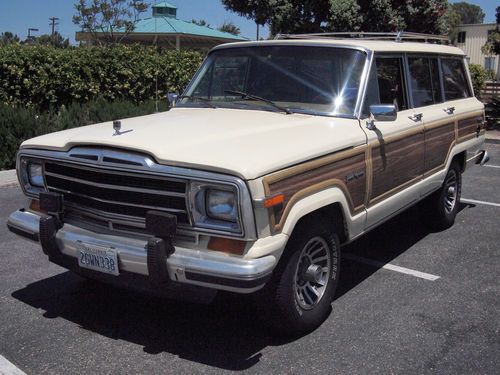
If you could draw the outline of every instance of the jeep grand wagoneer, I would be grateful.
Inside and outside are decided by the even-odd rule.
[[[327,315],[337,287],[341,262],[340,245],[353,240],[420,200],[427,208],[427,220],[440,229],[453,224],[460,200],[462,172],[470,165],[488,161],[484,146],[484,107],[474,96],[464,52],[433,36],[402,33],[382,35],[358,34],[345,39],[333,34],[280,36],[277,40],[228,44],[213,48],[183,95],[177,98],[168,112],[63,131],[25,141],[19,150],[17,164],[18,179],[27,199],[25,207],[11,214],[7,224],[12,232],[38,242],[49,260],[86,277],[111,281],[124,280],[131,275],[146,280],[152,290],[195,288],[204,291],[223,290],[238,293],[253,293],[276,328],[289,333],[307,332],[320,324]]]

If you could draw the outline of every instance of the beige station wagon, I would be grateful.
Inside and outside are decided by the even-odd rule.
[[[18,153],[17,168],[19,181],[27,200],[25,207],[11,214],[7,225],[12,232],[38,242],[49,260],[83,276],[129,286],[145,285],[151,290],[184,294],[191,291],[210,294],[217,290],[253,294],[267,322],[284,333],[303,333],[316,328],[327,316],[338,284],[341,261],[340,246],[356,239],[408,207],[422,201],[429,222],[437,229],[452,226],[459,206],[462,173],[471,164],[484,164],[488,158],[484,145],[484,107],[474,96],[464,52],[443,43],[440,37],[416,34],[358,34],[283,35],[275,40],[227,44],[213,48],[183,95],[173,100],[174,108],[167,112],[63,131],[24,141]]]

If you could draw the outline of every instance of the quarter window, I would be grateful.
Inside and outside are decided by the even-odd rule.
[[[442,102],[442,95],[439,77],[438,58],[418,57],[410,57],[408,60],[410,69],[411,87],[413,102],[414,107],[420,107]]]
[[[443,77],[443,82],[445,94],[445,98],[447,101],[465,98],[472,96],[467,82],[463,60],[458,58],[442,58],[441,62]]]

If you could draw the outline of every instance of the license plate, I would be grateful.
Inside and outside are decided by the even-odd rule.
[[[78,263],[80,267],[114,275],[119,275],[118,263],[117,258],[117,253],[116,249],[86,244],[82,244],[79,246]]]

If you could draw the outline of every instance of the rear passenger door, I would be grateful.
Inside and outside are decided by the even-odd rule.
[[[444,168],[446,163],[447,158],[455,139],[455,121],[454,110],[448,107],[444,102],[443,86],[440,76],[440,62],[437,55],[408,55],[409,79],[409,83],[413,107],[416,113],[421,113],[424,127],[425,147],[423,172],[424,182],[421,191],[422,196],[438,187],[440,182],[435,179],[425,180],[425,177],[429,176]]]
[[[369,106],[373,104],[396,104],[398,109],[397,120],[390,122],[375,122],[376,130],[366,130],[368,141],[371,176],[367,197],[367,229],[391,214],[419,199],[419,192],[415,189],[404,190],[422,178],[424,166],[424,138],[422,117],[410,107],[409,93],[407,85],[407,70],[405,57],[401,55],[376,55],[371,71],[364,106],[364,113],[369,113]]]

